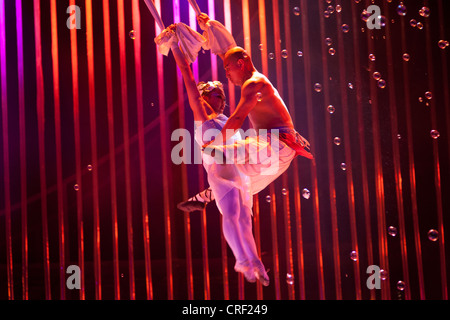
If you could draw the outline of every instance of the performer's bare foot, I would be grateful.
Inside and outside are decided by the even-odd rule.
[[[236,272],[244,273],[243,274],[247,281],[251,283],[255,283],[256,282],[256,278],[255,273],[254,273],[252,264],[248,261],[242,263],[236,262],[236,263],[234,268]]]
[[[261,261],[254,261],[253,264],[253,271],[255,276],[258,281],[260,281],[263,286],[269,286],[270,280],[267,274],[267,272],[264,266]]]

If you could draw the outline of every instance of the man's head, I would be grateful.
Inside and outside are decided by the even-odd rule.
[[[226,99],[222,83],[219,81],[210,81],[206,82],[199,82],[197,86],[198,90],[199,90],[200,94],[208,104],[212,107],[215,112],[219,114],[223,113],[225,107],[225,103]]]
[[[242,86],[245,81],[249,79],[252,75],[255,69],[252,62],[250,57],[244,49],[240,47],[236,47],[231,49],[225,54],[224,59],[224,70],[225,68],[227,78],[235,85]]]

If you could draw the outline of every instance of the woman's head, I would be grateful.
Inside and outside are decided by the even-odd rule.
[[[198,83],[197,87],[201,95],[208,104],[212,107],[215,112],[219,114],[223,113],[225,106],[225,100],[226,100],[224,91],[222,83],[218,81],[210,81],[206,82],[202,82]]]

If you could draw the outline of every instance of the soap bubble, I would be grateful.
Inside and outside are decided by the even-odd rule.
[[[88,171],[92,171],[93,166],[89,164],[88,166],[87,164],[87,167]]]
[[[340,164],[340,166],[341,170],[346,171],[347,167],[346,162],[345,164],[344,162]]]
[[[430,9],[427,7],[423,7],[419,10],[419,14],[423,17],[429,17],[430,15]]]
[[[262,52],[263,48],[263,44],[259,44],[259,50],[261,50]]]
[[[410,54],[408,53],[404,53],[403,56],[403,60],[407,62],[408,61],[410,60]]]
[[[438,43],[438,45],[441,49],[445,49],[448,45],[449,47],[449,41],[444,40],[440,40]]]
[[[388,234],[393,237],[395,237],[397,234],[397,228],[393,226],[389,226],[388,230]]]
[[[352,90],[353,88],[354,90],[354,87],[352,83],[348,83],[348,88]]]
[[[79,191],[80,188],[78,184],[75,184],[74,186],[74,190],[77,191]]]
[[[327,108],[327,111],[331,114],[333,114],[335,111],[335,107],[333,105],[329,105]]]
[[[370,61],[375,61],[376,59],[375,55],[374,54],[370,54],[369,57]]]
[[[335,137],[334,140],[333,139],[335,145],[339,146],[341,143],[341,138],[339,137]]]
[[[386,81],[383,79],[379,79],[378,82],[378,87],[384,89],[386,86]]]
[[[429,100],[433,99],[432,98],[432,93],[430,91],[426,91],[428,92],[425,92],[425,97]]]
[[[269,56],[269,59],[273,60],[275,56],[274,53],[269,53],[268,58]]]
[[[434,229],[430,229],[427,234],[428,235],[428,239],[432,241],[437,241],[438,239],[438,231]]]
[[[436,130],[431,130],[430,132],[430,136],[434,139],[438,139],[440,137],[440,133]]]
[[[288,194],[288,190],[285,188],[284,187],[281,191],[281,192],[283,195],[287,195]]]
[[[351,251],[350,256],[351,260],[356,261],[358,260],[358,253],[355,251]]]
[[[343,24],[341,28],[343,29],[341,30],[345,33],[348,33],[350,29],[349,25],[345,24]]]
[[[136,32],[133,30],[132,29],[129,33],[129,37],[134,40],[136,37]]]
[[[407,9],[405,5],[401,2],[400,3],[397,7],[397,13],[401,16],[405,16],[407,13]]]
[[[387,273],[384,269],[380,269],[379,276],[381,280],[386,280],[387,278]]]
[[[404,290],[406,286],[404,282],[400,280],[400,281],[397,282],[397,288],[399,291],[403,291]]]
[[[285,49],[281,51],[281,55],[285,60],[288,56],[288,53],[286,49]]]
[[[379,80],[381,79],[381,75],[380,72],[377,71],[373,73],[373,78],[378,81]]]
[[[308,199],[309,199],[311,195],[310,191],[306,188],[305,188],[302,190],[302,194],[303,198]]]
[[[256,98],[259,103],[262,99],[262,95],[261,92],[257,92],[256,94]]]
[[[300,14],[300,8],[298,7],[294,7],[293,10],[294,15],[299,16]]]
[[[361,18],[364,22],[368,22],[368,21],[372,14],[368,12],[368,11],[364,9],[362,13],[361,14]]]
[[[411,19],[410,21],[410,25],[413,27],[416,27],[417,25],[417,21],[415,19]]]
[[[321,92],[322,90],[322,85],[319,83],[315,83],[314,86],[314,90],[317,92]]]
[[[268,194],[265,198],[266,202],[270,203],[271,201],[271,196],[269,195]]]
[[[422,28],[424,27],[422,22],[418,22],[417,24],[417,28],[420,30],[424,29]]]
[[[303,56],[303,52],[301,51],[297,51],[297,56],[302,57]]]
[[[334,56],[336,52],[337,51],[333,48],[329,48],[328,52],[329,52],[330,55]]]
[[[327,46],[331,46],[332,44],[332,39],[328,37],[325,39],[325,42]]]

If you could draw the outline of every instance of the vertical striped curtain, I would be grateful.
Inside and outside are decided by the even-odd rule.
[[[411,2],[354,0],[254,0],[198,0],[201,10],[222,23],[232,32],[238,44],[249,52],[257,70],[268,76],[286,103],[298,131],[310,141],[315,160],[296,158],[281,177],[254,197],[253,218],[255,241],[271,280],[270,287],[251,284],[233,270],[235,260],[222,234],[221,216],[213,201],[202,212],[182,213],[175,205],[207,187],[206,177],[193,136],[194,124],[182,78],[170,53],[167,57],[159,53],[153,39],[161,32],[143,0],[13,0],[0,0],[1,161],[0,166],[0,299],[301,299],[448,299],[446,229],[450,207],[450,169],[449,23],[444,19],[450,5],[444,0]],[[240,99],[240,89],[226,79],[222,61],[210,52],[200,51],[198,60],[191,65],[196,81],[219,80],[225,84],[228,107],[224,113],[232,114]],[[166,26],[180,21],[199,31],[194,10],[184,0],[153,1]],[[178,164],[173,161],[175,146],[182,143],[185,163]],[[79,287],[73,288],[67,279],[79,274]],[[188,134],[178,141],[172,133],[181,128]],[[380,16],[372,16],[369,5],[378,5]],[[375,18],[382,22],[379,29],[370,27]]]

